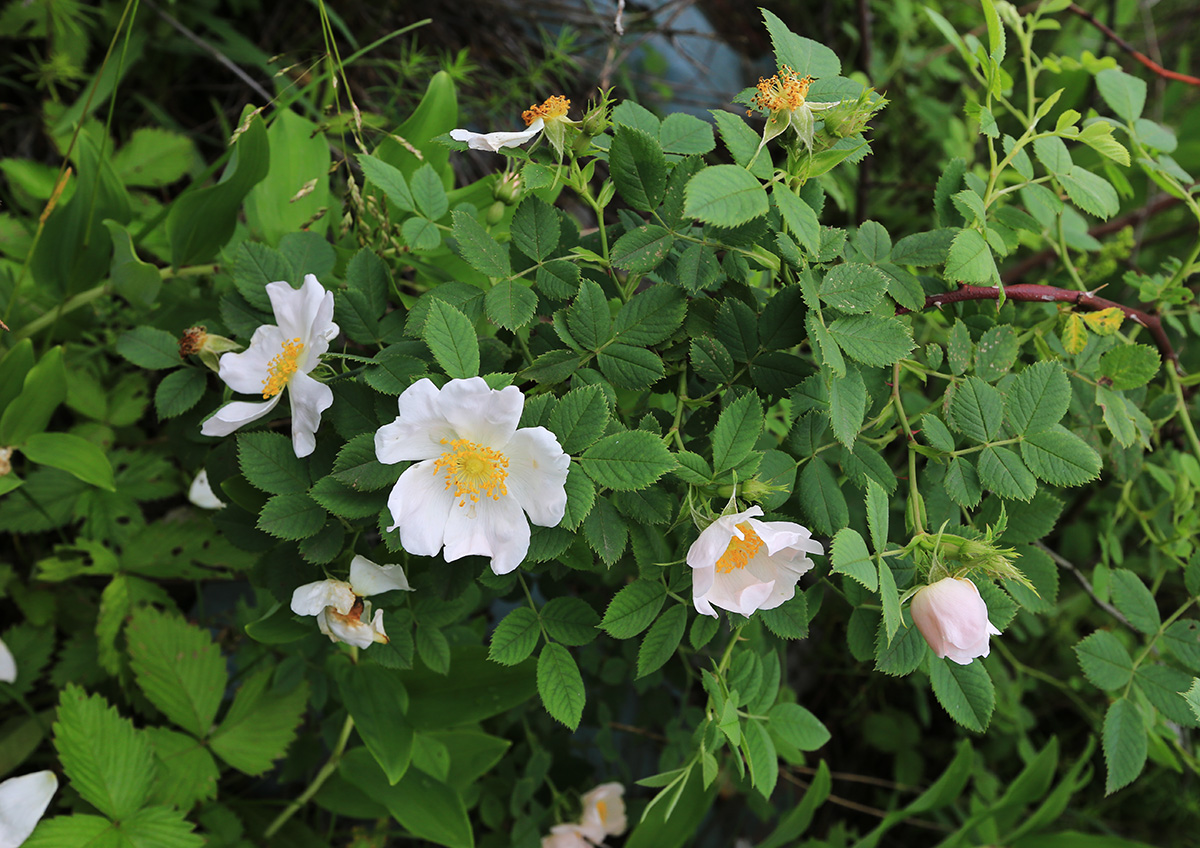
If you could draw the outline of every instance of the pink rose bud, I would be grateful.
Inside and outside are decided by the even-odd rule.
[[[940,658],[948,658],[961,665],[968,665],[977,657],[986,657],[989,653],[989,636],[1000,632],[989,622],[987,607],[974,583],[969,579],[948,577],[919,590],[912,599],[911,610],[913,620],[932,650]]]

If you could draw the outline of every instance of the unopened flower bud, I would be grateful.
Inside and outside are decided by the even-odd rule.
[[[519,174],[514,172],[506,172],[500,176],[493,187],[493,198],[508,205],[514,205],[521,199],[521,178]]]
[[[948,658],[961,665],[969,665],[975,657],[987,657],[990,651],[989,637],[1000,633],[990,622],[986,605],[974,583],[966,578],[947,577],[919,590],[912,599],[911,606],[913,621],[935,654],[940,658]]]
[[[496,200],[488,209],[486,215],[486,221],[489,226],[494,226],[502,220],[507,207],[503,201]]]

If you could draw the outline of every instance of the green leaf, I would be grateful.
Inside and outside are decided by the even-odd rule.
[[[582,454],[578,461],[585,472],[599,485],[618,491],[627,491],[645,488],[675,467],[675,460],[660,438],[647,431],[626,431],[612,434],[602,439]]]
[[[612,247],[610,253],[611,260],[614,266],[636,274],[644,274],[656,268],[667,256],[674,242],[674,235],[668,229],[655,225],[648,225],[628,231],[620,237]]]
[[[1112,390],[1126,390],[1140,387],[1146,384],[1157,374],[1160,364],[1160,356],[1154,348],[1147,345],[1129,344],[1110,349],[1100,357],[1100,373],[1112,381]]]
[[[976,375],[985,381],[992,382],[996,381],[1010,370],[1019,352],[1019,346],[1016,331],[1010,325],[1000,325],[987,330],[980,339],[976,348]]]
[[[384,497],[371,492],[362,492],[355,490],[331,476],[327,476],[318,481],[309,491],[309,496],[332,515],[350,519],[373,518],[379,514],[384,505]]]
[[[911,351],[914,345],[909,327],[897,318],[871,315],[852,315],[836,319],[828,327],[829,332],[840,347],[848,356],[868,366],[879,366],[890,365],[904,357]]]
[[[250,113],[248,106],[238,130],[242,130],[234,143],[233,153],[222,177],[216,184],[190,191],[171,203],[166,223],[171,249],[171,264],[175,267],[195,264],[211,259],[233,236],[243,200],[253,187],[268,175],[270,157],[267,133],[261,117]]]
[[[414,212],[416,207],[406,179],[400,170],[387,162],[365,153],[360,153],[355,156],[367,179],[383,190],[389,200],[402,212]]]
[[[947,359],[952,371],[956,375],[962,375],[970,365],[974,346],[968,328],[962,320],[956,320],[951,330],[946,349]]]
[[[1114,690],[1126,686],[1132,677],[1134,671],[1131,657],[1114,634],[1108,631],[1099,629],[1075,645],[1074,649],[1083,672],[1089,681],[1101,689]]]
[[[249,483],[265,492],[276,495],[306,492],[310,485],[308,461],[295,456],[291,440],[281,434],[268,432],[253,432],[239,435],[237,440],[239,465],[243,475]]]
[[[198,738],[203,739],[210,731],[227,684],[225,662],[209,634],[177,617],[149,608],[135,610],[125,630],[132,668],[139,686],[151,702],[169,719]]]
[[[751,391],[729,404],[721,413],[711,435],[714,473],[719,474],[735,467],[750,453],[762,430],[763,422],[762,405],[755,393]]]
[[[574,659],[566,648],[556,643],[548,643],[543,648],[539,656],[537,672],[537,683],[538,691],[546,711],[555,719],[573,731],[578,728],[586,698],[582,677]]]
[[[828,464],[821,457],[814,457],[805,464],[798,481],[799,496],[803,515],[809,520],[816,531],[825,535],[832,535],[849,523],[849,511],[847,503]]]
[[[709,123],[694,116],[679,112],[673,112],[663,120],[659,133],[659,140],[664,152],[679,155],[700,155],[711,152],[715,145],[712,127]]]
[[[713,248],[707,244],[695,243],[686,248],[676,262],[676,282],[689,293],[694,294],[712,288],[721,276],[721,268]]]
[[[926,232],[912,234],[901,239],[892,247],[890,258],[894,264],[922,267],[934,266],[946,262],[952,242],[959,231],[950,227]]]
[[[445,190],[440,176],[432,166],[426,161],[409,177],[409,185],[418,211],[431,221],[438,221],[448,212],[449,205]]]
[[[486,314],[493,323],[510,330],[516,330],[526,325],[533,319],[538,303],[538,297],[527,284],[513,280],[502,280],[490,289],[485,297]]]
[[[1182,692],[1183,697],[1195,716],[1200,720],[1200,678],[1193,678],[1192,683],[1186,692]]]
[[[1033,497],[1037,489],[1036,479],[1015,453],[1007,448],[988,445],[980,454],[978,462],[979,479],[983,486],[1004,498],[1027,501]]]
[[[676,287],[664,285],[657,285],[635,295],[617,314],[613,327],[617,340],[625,344],[646,347],[658,344],[669,339],[683,323],[687,309],[687,300]]]
[[[325,523],[326,511],[305,492],[293,492],[273,496],[267,501],[259,515],[256,526],[261,530],[277,538],[295,541],[308,538],[319,532]]]
[[[167,804],[186,811],[199,802],[211,800],[216,797],[220,771],[212,755],[203,744],[191,736],[161,727],[151,727],[144,731],[150,738],[154,751],[156,770],[156,779],[149,801],[156,804]]]
[[[845,377],[829,381],[830,419],[835,438],[848,448],[853,448],[856,439],[864,420],[869,400],[865,384],[858,368],[852,367],[847,370]]]
[[[354,721],[356,730],[391,785],[395,785],[408,770],[413,746],[414,732],[405,715],[408,698],[407,693],[396,672],[377,664],[359,663],[339,666],[337,681],[342,700]]]
[[[551,205],[534,194],[528,194],[521,201],[514,213],[510,230],[513,243],[522,253],[531,259],[539,262],[550,256],[558,245],[561,237],[561,226],[557,212]]]
[[[31,836],[20,844],[25,848],[62,848],[69,845],[75,848],[126,848],[127,845],[116,831],[114,824],[104,817],[84,814],[62,815],[41,821]]]
[[[569,646],[581,646],[591,643],[599,634],[598,626],[601,619],[587,602],[579,598],[567,596],[551,599],[539,612],[542,623],[551,638]]]
[[[982,234],[976,230],[964,229],[953,240],[946,260],[945,271],[946,277],[955,281],[978,284],[992,283],[999,275],[990,249]]]
[[[787,65],[799,76],[811,75],[817,79],[838,77],[841,73],[841,65],[834,51],[816,41],[798,36],[791,32],[779,17],[765,9],[761,9],[764,22],[770,34],[776,58],[780,65]]]
[[[866,505],[867,521],[873,547],[876,552],[881,554],[886,550],[889,531],[889,502],[887,494],[883,488],[874,480],[868,480],[866,486]]]
[[[613,343],[604,348],[597,356],[597,362],[601,371],[614,385],[622,388],[637,389],[647,388],[665,375],[665,371],[662,361],[658,355],[652,351],[622,343]]]
[[[751,719],[745,723],[741,747],[750,772],[752,785],[765,799],[770,797],[778,779],[778,754],[763,721]]]
[[[54,727],[54,744],[72,788],[87,802],[112,819],[123,819],[131,815],[145,803],[155,778],[152,748],[145,734],[135,729],[129,720],[123,718],[99,695],[88,696],[79,686],[69,683],[60,693],[59,707]]]
[[[275,669],[268,667],[260,670],[247,678],[239,690],[231,707],[211,738],[211,749],[230,766],[251,776],[267,771],[275,760],[282,757],[293,740],[308,699],[308,685],[303,681],[286,691],[281,691],[279,686],[269,688]]]
[[[32,462],[66,471],[80,480],[93,486],[115,492],[115,487],[112,468],[108,458],[100,447],[82,437],[65,433],[34,433],[26,439],[20,450]]]
[[[690,179],[686,187],[684,212],[689,217],[722,227],[734,227],[765,215],[769,207],[767,195],[760,182],[746,170],[735,165],[718,165],[705,168]]]
[[[592,445],[602,435],[608,424],[610,412],[606,396],[599,386],[584,386],[570,391],[560,399],[551,414],[548,427],[556,436],[564,452],[570,455],[576,455]]]
[[[831,739],[831,733],[819,719],[803,706],[791,703],[780,703],[771,708],[768,714],[770,732],[786,744],[801,751],[815,751],[824,746]]]
[[[667,164],[659,140],[646,131],[617,123],[609,153],[611,175],[616,189],[630,206],[644,212],[654,211],[662,203],[667,183]]]
[[[1004,408],[1003,397],[998,390],[977,377],[972,376],[958,384],[949,405],[949,421],[956,429],[974,441],[984,443],[995,440],[999,434],[1003,419]]]
[[[624,551],[629,537],[629,528],[625,521],[607,498],[597,498],[591,510],[587,515],[583,524],[584,538],[606,565],[611,566],[618,560]]]
[[[1120,203],[1117,191],[1108,180],[1078,165],[1073,165],[1069,173],[1057,175],[1071,201],[1080,209],[1103,219],[1107,219],[1119,211]]]
[[[155,392],[155,409],[160,420],[178,416],[191,409],[200,401],[206,389],[206,371],[194,368],[182,368],[166,376],[159,384]]]
[[[1147,732],[1140,713],[1133,702],[1124,697],[1112,702],[1106,714],[1103,730],[1102,747],[1106,763],[1105,795],[1109,795],[1133,781],[1143,769],[1147,754],[1148,741]]]
[[[1144,664],[1136,672],[1135,681],[1140,689],[1165,718],[1184,727],[1197,728],[1200,724],[1200,720],[1189,710],[1187,701],[1182,694],[1188,689],[1191,679],[1189,675],[1172,667],[1159,664]]]
[[[191,167],[197,154],[195,144],[189,136],[156,127],[136,129],[129,139],[112,157],[112,166],[126,186],[163,187],[175,182],[183,177]]]
[[[1079,486],[1100,476],[1101,459],[1098,453],[1079,437],[1057,424],[1043,432],[1026,435],[1021,443],[1021,456],[1028,468],[1039,478],[1053,485],[1066,486]]]
[[[953,452],[955,445],[954,438],[949,429],[935,413],[927,413],[921,418],[922,433],[926,441],[931,447],[944,452]]]
[[[676,604],[665,611],[657,620],[644,637],[638,653],[636,678],[641,678],[659,669],[673,656],[679,645],[685,632],[687,617],[687,607],[681,604]]]
[[[864,313],[869,312],[880,303],[887,288],[887,279],[879,269],[860,263],[845,263],[836,266],[829,270],[820,286],[820,299],[829,305],[845,312],[856,313]]]
[[[479,342],[472,322],[457,308],[442,300],[432,300],[423,331],[425,340],[438,363],[450,378],[463,379],[478,375],[480,359]]]
[[[950,660],[933,657],[930,662],[930,672],[933,691],[937,699],[953,720],[968,729],[981,734],[986,730],[995,706],[995,691],[989,675],[981,662],[974,661],[968,665],[960,665]]]
[[[1156,633],[1161,623],[1160,615],[1153,595],[1137,575],[1127,569],[1114,569],[1111,574],[1111,592],[1113,602],[1136,629],[1147,634]]]
[[[1194,670],[1200,670],[1200,622],[1190,619],[1173,622],[1165,631],[1162,638],[1173,656],[1190,669]]]
[[[1005,401],[1005,408],[1009,423],[1016,435],[1026,435],[1045,431],[1057,424],[1066,412],[1070,402],[1070,385],[1060,363],[1048,361],[1039,361],[1022,370],[1008,386]]]
[[[904,621],[898,593],[893,572],[886,559],[879,558],[878,565],[879,587],[882,610],[882,625],[889,645]]]
[[[101,222],[108,229],[112,242],[112,258],[109,269],[109,275],[115,292],[135,306],[151,306],[155,303],[162,288],[162,278],[158,269],[140,259],[127,230],[117,221],[106,219]]]
[[[659,581],[639,579],[623,587],[612,599],[599,626],[611,636],[618,639],[629,639],[646,629],[657,617],[666,596],[666,589]]]
[[[820,223],[815,211],[782,183],[773,184],[771,195],[789,229],[809,254],[815,256],[820,252]]]
[[[267,175],[247,195],[244,204],[247,223],[251,231],[273,244],[303,228],[312,228],[313,234],[323,238],[330,224],[330,217],[322,217],[334,200],[329,189],[331,157],[330,146],[322,127],[291,109],[275,110],[267,135],[271,156]],[[297,267],[323,278],[321,270],[297,263]]]
[[[333,477],[350,488],[361,491],[374,491],[392,486],[398,480],[400,465],[385,465],[378,462],[375,452],[373,433],[364,433],[355,437],[345,444],[339,452],[333,466]]]
[[[887,624],[885,619],[881,617],[875,643],[875,669],[887,675],[902,677],[910,674],[919,667],[928,655],[932,656],[927,644],[917,628],[913,624],[910,613],[905,610],[901,610],[902,625],[889,643],[886,630]]]
[[[975,466],[967,457],[953,457],[947,467],[943,483],[947,494],[952,501],[965,508],[972,509],[978,505],[982,497],[982,486]]]
[[[574,302],[567,310],[566,319],[571,335],[582,348],[588,350],[596,350],[610,337],[612,322],[607,300],[599,284],[591,280],[584,280],[580,286],[578,294]]]
[[[1060,176],[1069,172],[1073,166],[1073,161],[1065,144],[1059,137],[1049,136],[1033,140],[1033,146],[1038,159],[1053,175]]]
[[[61,346],[56,346],[47,351],[42,357],[25,375],[21,392],[8,404],[0,418],[0,445],[9,446],[22,444],[30,435],[45,431],[54,412],[67,396],[67,381]]]
[[[552,260],[538,267],[536,274],[536,284],[539,291],[547,297],[562,300],[570,299],[578,293],[581,277],[580,269],[576,263],[564,260]]]
[[[1098,90],[1105,101],[1115,114],[1127,122],[1132,123],[1140,117],[1144,108],[1147,94],[1147,85],[1145,81],[1126,73],[1118,68],[1108,68],[1097,73],[1095,78]]]
[[[492,278],[504,278],[513,275],[507,247],[499,244],[494,238],[473,215],[459,209],[454,211],[453,216],[452,236],[458,243],[459,250],[463,258],[477,270]]]
[[[847,527],[837,532],[832,542],[831,551],[831,572],[847,575],[873,593],[878,590],[878,576],[876,568],[862,536],[854,529]]]

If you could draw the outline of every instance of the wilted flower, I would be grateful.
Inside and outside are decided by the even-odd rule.
[[[544,427],[517,428],[525,398],[515,386],[493,391],[481,377],[451,380],[440,390],[427,378],[414,383],[398,398],[399,417],[375,432],[376,456],[381,463],[392,464],[408,460],[416,462],[400,476],[387,502],[403,548],[411,554],[434,557],[441,550],[447,562],[469,555],[489,556],[493,572],[506,575],[518,566],[528,551],[530,536],[529,520],[541,526],[555,526],[562,520],[566,505],[565,483],[570,461],[553,434]]]
[[[332,405],[333,395],[330,388],[309,376],[340,330],[333,320],[334,294],[325,291],[313,274],[307,274],[299,290],[283,281],[269,283],[266,287],[278,325],[262,325],[254,332],[249,348],[241,353],[227,353],[220,357],[219,373],[222,380],[236,392],[261,395],[265,403],[234,401],[223,406],[202,424],[202,434],[210,436],[226,436],[242,426],[265,416],[277,405],[284,389],[289,389],[291,406],[293,447],[297,457],[309,456],[315,448],[315,433],[319,426],[322,413]]]
[[[977,657],[986,657],[990,653],[989,636],[1000,633],[990,622],[986,605],[974,583],[966,578],[946,577],[917,591],[911,602],[911,611],[914,622],[934,653],[940,658],[948,658],[961,665],[968,665]]]
[[[1,639],[0,642],[0,682],[15,683],[17,675],[17,670],[14,656]]]
[[[241,345],[225,337],[208,333],[204,326],[194,326],[185,330],[180,338],[179,345],[180,358],[190,355],[198,355],[204,365],[214,371],[219,373],[219,356],[224,353],[240,349]]]
[[[591,848],[602,840],[604,836],[603,830],[595,825],[571,824],[561,824],[551,827],[551,834],[542,839],[541,848]]]
[[[11,460],[14,450],[12,447],[0,447],[0,477],[5,476],[12,471]]]
[[[622,797],[624,793],[624,786],[616,781],[599,785],[582,796],[583,810],[580,823],[585,826],[594,825],[600,827],[605,835],[622,835],[626,829],[627,825],[625,805]]]
[[[761,78],[757,85],[758,93],[753,96],[754,104],[768,113],[768,118],[759,150],[769,141],[784,132],[789,126],[795,131],[807,150],[812,151],[815,124],[814,113],[832,108],[842,102],[812,102],[807,99],[809,88],[815,80],[812,76],[801,77],[785,64],[777,74],[767,78]]]
[[[209,482],[206,469],[201,469],[189,487],[188,496],[189,501],[196,506],[205,509],[214,510],[223,508],[225,504],[216,495]]]
[[[44,770],[0,781],[0,848],[17,848],[31,835],[45,811],[58,785],[57,777],[52,771]]]
[[[506,147],[516,147],[532,139],[545,129],[549,140],[561,154],[565,124],[572,123],[566,118],[570,105],[570,99],[557,95],[549,98],[541,105],[533,105],[521,115],[526,125],[526,130],[514,132],[495,132],[483,134],[461,129],[450,130],[450,136],[455,140],[467,143],[470,149],[497,152]]]
[[[291,610],[298,615],[315,615],[321,632],[330,637],[331,641],[340,641],[365,649],[374,642],[387,643],[388,639],[382,623],[383,610],[375,611],[373,619],[371,604],[362,598],[393,590],[412,591],[401,565],[380,566],[361,556],[355,556],[351,563],[349,582],[328,579],[303,585],[294,590],[291,602]]]
[[[754,518],[763,514],[761,507],[752,506],[745,512],[723,515],[701,533],[688,552],[687,563],[693,570],[693,601],[699,613],[716,617],[715,606],[747,616],[760,609],[772,609],[793,598],[798,579],[815,565],[805,554],[824,554],[823,546],[811,538],[811,532],[797,523],[780,521],[762,522]]]

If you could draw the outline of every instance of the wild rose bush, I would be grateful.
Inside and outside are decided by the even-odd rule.
[[[1116,273],[1129,244],[1088,233],[1156,187],[1177,200],[1194,230],[1200,211],[1170,129],[1146,117],[1147,82],[1107,61],[1034,53],[1035,34],[1057,31],[1058,0],[1027,12],[983,0],[983,41],[928,10],[965,78],[975,159],[945,161],[933,196],[912,196],[907,228],[826,226],[893,99],[842,73],[838,56],[764,12],[778,70],[712,119],[652,112],[603,92],[584,107],[557,94],[491,133],[462,128],[451,78],[435,76],[412,117],[384,133],[347,102],[343,137],[283,107],[245,110],[225,160],[163,205],[117,173],[104,128],[85,124],[52,182],[23,196],[29,212],[0,266],[6,333],[0,337],[0,526],[13,536],[0,584],[16,617],[0,645],[1,763],[23,783],[0,782],[0,842],[30,846],[420,844],[452,846],[730,845],[740,836],[759,846],[917,844],[1122,845],[1120,798],[1169,786],[1196,770],[1191,733],[1200,720],[1200,629],[1189,613],[1200,588],[1194,503],[1200,480],[1188,338],[1200,329],[1189,283],[1200,241],[1139,277]],[[1036,250],[1058,255],[1051,278],[1002,284],[1000,266]],[[494,173],[459,186],[452,163],[473,149],[493,157]],[[830,791],[853,770],[873,785],[867,806]]]

